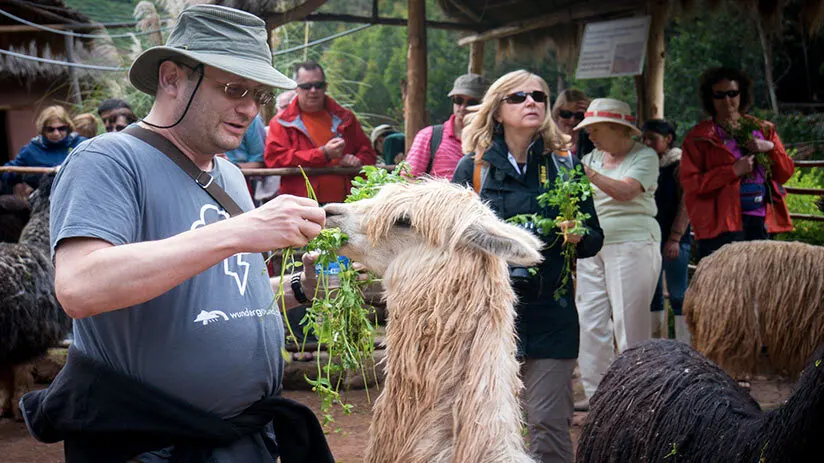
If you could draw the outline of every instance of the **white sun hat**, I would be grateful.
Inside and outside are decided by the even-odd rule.
[[[610,98],[597,98],[591,102],[585,113],[585,118],[574,128],[577,130],[596,123],[608,122],[626,126],[631,128],[634,135],[641,135],[642,133],[635,124],[636,118],[632,116],[629,104],[619,100]]]

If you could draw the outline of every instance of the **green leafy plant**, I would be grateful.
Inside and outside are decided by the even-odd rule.
[[[576,245],[566,240],[567,234],[585,235],[588,231],[584,223],[591,215],[581,211],[580,204],[592,195],[592,188],[588,178],[579,164],[575,169],[568,169],[562,166],[559,173],[556,177],[554,183],[548,180],[543,181],[545,192],[536,197],[541,208],[556,207],[559,215],[554,218],[549,218],[539,214],[522,214],[511,217],[508,221],[520,225],[526,225],[531,224],[541,235],[548,235],[555,229],[556,239],[552,245],[559,239],[564,239],[562,254],[564,258],[564,267],[561,273],[561,281],[554,294],[556,301],[566,294],[566,289],[572,270],[572,266],[576,256]],[[574,221],[576,226],[565,231],[559,229],[560,224],[567,221]]]
[[[379,167],[369,165],[363,167],[361,171],[362,175],[353,179],[351,191],[345,200],[348,203],[373,197],[379,190],[382,186],[392,183],[408,183],[415,179],[410,173],[411,168],[407,161],[402,161],[397,165],[395,170],[391,172]]]
[[[373,360],[375,328],[372,322],[373,309],[364,302],[363,287],[375,282],[373,278],[362,279],[359,272],[351,266],[340,262],[337,252],[349,237],[336,227],[323,230],[305,246],[304,251],[318,253],[316,265],[323,269],[336,263],[341,267],[334,284],[331,280],[330,275],[323,271],[318,272],[318,282],[312,300],[301,323],[304,335],[300,350],[304,353],[306,335],[313,333],[318,341],[314,356],[317,366],[317,379],[304,378],[320,396],[324,426],[334,421],[331,412],[332,405],[338,403],[346,414],[351,413],[352,405],[344,402],[340,394],[340,386],[348,373],[361,373],[369,402],[367,365],[371,371],[373,379],[377,377]],[[390,183],[409,182],[408,164],[402,163],[392,174],[383,169],[365,165],[362,171],[363,178],[358,177],[353,182],[352,193],[346,198],[346,202],[369,198],[375,195],[381,186]],[[280,299],[288,332],[295,345],[299,343],[286,315],[285,293],[283,287],[287,275],[303,265],[294,258],[295,249],[288,248],[281,251],[283,262],[279,287],[276,297]],[[304,173],[309,198],[316,199],[312,186]],[[322,345],[326,350],[329,358],[322,362],[320,354]]]
[[[755,139],[753,133],[757,131],[763,131],[763,122],[757,118],[751,117],[740,117],[736,126],[729,123],[721,123],[722,127],[726,133],[732,137],[736,142],[743,155],[754,155],[756,164],[762,166],[765,170],[765,180],[769,182],[772,176],[772,168],[773,162],[767,152],[752,152],[747,148],[747,144]],[[748,176],[752,177],[755,173],[752,173]]]

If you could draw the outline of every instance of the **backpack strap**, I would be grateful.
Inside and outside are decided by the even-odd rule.
[[[437,125],[433,126],[432,136],[430,140],[430,155],[427,168],[426,167],[425,173],[430,174],[433,166],[435,155],[442,141],[444,126],[442,123]]]
[[[476,161],[474,165],[473,180],[473,187],[476,193],[480,195],[481,189],[488,175],[489,167],[488,163],[481,161],[480,162]]]

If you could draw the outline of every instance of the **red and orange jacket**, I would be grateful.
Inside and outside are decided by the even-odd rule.
[[[320,146],[316,146],[309,135],[301,118],[298,100],[296,97],[288,107],[270,121],[264,156],[266,166],[271,168],[284,167],[329,167],[339,165],[339,159],[327,160]],[[365,165],[376,164],[376,154],[367,135],[363,131],[355,115],[335,102],[332,98],[325,96],[325,107],[332,115],[332,131],[342,136],[345,141],[344,154],[353,154]],[[352,176],[328,175],[309,176],[310,181],[320,203],[343,202],[351,187]],[[307,193],[304,179],[300,176],[286,176],[281,179],[280,193],[306,197]]]
[[[725,232],[742,231],[742,214],[740,200],[740,186],[741,178],[734,173],[733,165],[736,160],[733,154],[724,144],[722,139],[715,133],[713,120],[706,120],[693,127],[683,140],[680,173],[688,214],[696,239],[711,239]],[[773,162],[772,175],[773,203],[767,205],[765,222],[769,233],[775,233],[792,231],[793,227],[784,198],[786,194],[781,187],[794,173],[794,163],[787,154],[773,124],[764,121],[762,132],[765,139],[771,141],[775,146],[769,155]]]

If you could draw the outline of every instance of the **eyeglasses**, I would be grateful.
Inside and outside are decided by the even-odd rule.
[[[324,81],[319,81],[317,82],[309,82],[298,84],[297,87],[304,90],[312,90],[313,88],[319,90],[324,90],[328,84]]]
[[[584,112],[574,112],[566,110],[560,110],[559,113],[559,117],[562,119],[569,119],[574,117],[575,119],[580,120],[584,120],[585,116]]]
[[[237,84],[229,82],[231,83],[222,84],[223,90],[227,97],[234,100],[239,100],[245,98],[251,91],[254,101],[261,105],[267,105],[274,101],[275,97],[271,90],[253,89]]]
[[[64,125],[63,126],[53,127],[49,126],[43,127],[43,131],[47,133],[58,132],[68,132],[69,128],[68,126]]]
[[[727,97],[732,98],[734,98],[740,95],[740,90],[730,90],[726,91],[715,91],[712,95],[714,99],[723,99]]]
[[[523,92],[521,91],[510,94],[502,99],[511,104],[518,104],[522,103],[526,101],[527,97],[531,97],[535,103],[546,103],[547,99],[547,94],[542,91]]]
[[[472,106],[479,105],[480,101],[476,99],[472,99],[470,98],[464,99],[464,98],[460,96],[456,96],[451,98],[454,105],[462,106],[465,104],[468,106]]]

